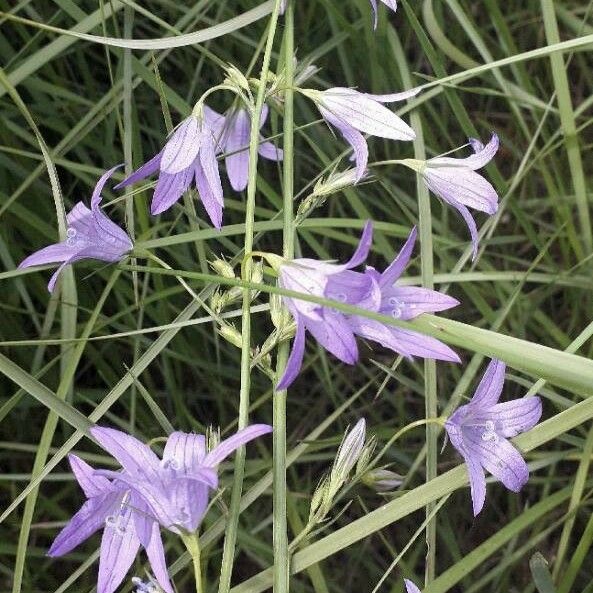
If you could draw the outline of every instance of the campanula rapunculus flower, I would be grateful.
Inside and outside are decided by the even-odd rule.
[[[378,9],[377,0],[370,0],[374,16],[374,29],[378,28],[377,27],[378,19]],[[388,8],[395,12],[397,9],[397,0],[381,0]]]
[[[156,215],[165,211],[175,204],[190,187],[195,184],[202,203],[213,225],[218,229],[222,227],[223,193],[216,154],[224,123],[224,117],[204,105],[200,114],[192,114],[181,123],[172,133],[162,150],[118,185],[116,190],[137,182],[158,172],[158,178],[151,204],[151,214]]]
[[[232,108],[224,117],[224,129],[219,143],[220,149],[225,155],[225,165],[230,184],[235,191],[242,191],[247,187],[249,172],[249,145],[251,129],[251,118],[247,110],[243,108]],[[272,142],[264,142],[261,136],[258,151],[261,156],[269,160],[278,161],[283,159],[283,151],[277,148]],[[260,120],[260,128],[265,122],[268,115],[268,107],[264,104]]]
[[[301,88],[300,92],[315,102],[322,116],[331,127],[336,128],[352,148],[356,167],[356,181],[360,180],[365,172],[368,161],[368,148],[366,140],[362,133],[389,139],[408,141],[413,140],[416,136],[414,130],[393,112],[386,108],[383,104],[403,100],[414,96],[419,92],[417,88],[406,92],[382,95],[376,95],[364,93],[348,88],[337,87],[322,91]]]
[[[95,187],[91,199],[91,205],[90,209],[81,202],[77,203],[67,215],[67,240],[50,245],[35,252],[20,263],[18,267],[22,268],[53,263],[61,264],[52,276],[48,284],[48,292],[53,292],[57,280],[64,267],[84,259],[94,259],[112,263],[121,260],[133,247],[132,241],[127,234],[104,214],[100,206],[102,200],[101,193],[105,184],[120,165],[111,169],[102,175]]]
[[[50,557],[61,556],[68,553],[98,530],[104,528],[101,542],[97,593],[113,593],[122,581],[132,564],[141,546],[145,548],[151,567],[160,586],[166,593],[174,593],[167,572],[164,551],[158,524],[151,516],[146,503],[128,486],[116,478],[112,480],[96,474],[92,467],[75,455],[71,454],[69,460],[73,472],[87,499],[81,508],[72,518],[55,539],[48,553]]]
[[[483,145],[479,140],[473,139],[468,140],[475,153],[466,158],[436,157],[424,162],[407,159],[409,165],[421,174],[430,190],[460,212],[469,229],[473,247],[473,258],[477,255],[478,243],[478,232],[475,222],[467,207],[492,215],[497,212],[498,206],[498,196],[496,191],[489,181],[475,171],[483,167],[493,159],[499,147],[499,137],[494,133],[487,145]]]
[[[420,589],[411,581],[408,579],[404,579],[404,581],[407,593],[421,593]]]
[[[534,427],[540,419],[542,412],[541,398],[535,396],[502,403],[498,403],[503,387],[505,371],[505,363],[492,359],[470,402],[458,408],[448,419],[444,425],[453,445],[464,458],[468,470],[474,516],[483,509],[486,495],[486,484],[485,471],[489,472],[513,492],[518,492],[528,480],[529,472],[527,465],[520,452],[507,440]]]
[[[360,242],[352,258],[344,265],[303,258],[283,262],[279,268],[279,283],[282,288],[310,295],[337,301],[404,320],[409,320],[425,312],[442,311],[457,305],[457,300],[432,290],[410,287],[395,287],[394,283],[402,273],[410,258],[416,235],[415,228],[400,253],[382,274],[370,267],[363,273],[351,270],[364,262],[368,254],[372,240],[372,225],[370,221],[365,225]],[[458,356],[447,346],[434,338],[406,329],[385,325],[380,322],[355,315],[346,315],[329,306],[323,306],[294,298],[283,298],[296,323],[296,334],[285,372],[278,385],[278,389],[284,389],[294,381],[301,367],[305,343],[305,334],[308,329],[319,344],[343,362],[354,365],[358,359],[358,350],[354,334],[376,342],[409,358],[413,356],[459,362]]]
[[[101,427],[92,428],[91,433],[98,443],[122,465],[123,472],[100,471],[101,475],[115,478],[127,484],[147,505],[151,515],[155,517],[162,526],[176,533],[195,532],[198,528],[208,505],[209,490],[218,487],[218,465],[239,447],[260,436],[271,432],[272,427],[257,423],[239,431],[234,435],[224,440],[209,452],[206,448],[205,436],[198,434],[175,432],[168,437],[161,459],[145,444],[134,437],[118,430]]]

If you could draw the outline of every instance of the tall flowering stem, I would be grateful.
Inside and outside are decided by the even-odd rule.
[[[194,570],[196,593],[204,593],[201,565],[201,556],[199,539],[197,533],[192,534],[186,534],[182,535],[182,539],[192,559]]]
[[[286,405],[287,389],[275,391],[273,397],[273,423],[274,427],[273,440],[273,511],[274,593],[289,593],[289,558],[287,524],[286,446]],[[294,94],[293,90],[294,70],[294,0],[288,0],[284,26],[284,62],[286,86],[284,94],[283,145],[284,152],[283,171],[283,256],[290,260],[294,255],[294,230],[293,207],[294,169]],[[277,379],[283,375],[288,360],[290,345],[286,340],[279,346],[277,356]]]
[[[255,106],[251,118],[249,154],[249,175],[247,188],[245,226],[244,252],[249,255],[253,250],[254,225],[260,121],[265,99],[266,87],[273,46],[282,0],[276,0],[269,24]],[[231,500],[227,523],[218,593],[229,593],[230,587],[236,543],[245,465],[245,449],[242,447],[237,450]],[[238,429],[247,427],[250,395],[251,349],[251,291],[246,287],[243,292],[241,329],[242,335]],[[242,281],[250,282],[252,270],[252,258],[248,257],[242,267]]]

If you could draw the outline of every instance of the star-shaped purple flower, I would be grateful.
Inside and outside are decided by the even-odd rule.
[[[205,436],[191,433],[174,432],[167,439],[162,460],[148,446],[132,436],[114,429],[99,427],[92,428],[91,433],[101,446],[123,466],[124,472],[100,471],[101,476],[114,477],[127,484],[147,505],[151,514],[166,528],[176,533],[185,532],[196,532],[208,506],[209,490],[217,487],[218,479],[217,473],[218,465],[239,447],[260,436],[271,432],[272,427],[262,424],[255,424],[237,432],[207,453]]]
[[[475,153],[465,158],[440,157],[429,159],[420,171],[429,189],[459,211],[469,228],[473,247],[473,258],[477,255],[478,241],[478,232],[475,222],[467,207],[484,212],[490,215],[496,213],[498,206],[498,196],[496,191],[489,181],[475,171],[483,167],[493,159],[499,147],[499,140],[497,135],[493,134],[491,139],[485,146],[479,140],[473,139],[468,140]]]
[[[218,140],[221,136],[225,118],[207,106],[203,106],[202,115],[198,116],[193,114],[184,120],[173,132],[162,150],[123,181],[115,187],[119,189],[139,181],[158,172],[158,178],[151,205],[151,212],[154,216],[167,210],[180,199],[183,194],[194,183],[201,200],[213,225],[219,230],[222,224],[223,200],[223,193],[217,161]]]
[[[365,226],[359,245],[351,259],[345,264],[340,265],[306,258],[297,259],[281,264],[279,271],[279,283],[282,288],[342,302],[404,320],[409,320],[425,312],[433,312],[445,310],[459,304],[456,299],[429,289],[414,287],[398,287],[394,285],[409,261],[417,232],[413,229],[405,245],[390,266],[382,274],[370,267],[363,273],[351,270],[365,261],[372,243],[372,224],[369,220]],[[427,358],[459,362],[458,356],[447,346],[434,338],[409,330],[385,325],[377,321],[355,315],[346,315],[332,308],[293,298],[285,298],[284,302],[296,321],[296,334],[285,372],[278,385],[278,389],[284,389],[294,381],[301,367],[307,329],[320,345],[346,364],[355,364],[359,358],[355,334],[378,343],[409,358],[416,356]]]
[[[485,471],[489,472],[503,483],[505,487],[514,492],[520,491],[529,478],[529,470],[519,451],[507,440],[536,426],[542,414],[542,405],[539,397],[528,397],[508,402],[498,403],[504,382],[505,364],[498,360],[492,360],[489,365],[469,404],[461,406],[452,414],[445,424],[446,431],[453,445],[463,457],[468,469],[474,516],[483,509],[486,495],[486,484]]]
[[[247,187],[249,172],[249,145],[251,129],[251,119],[247,110],[243,108],[236,108],[229,111],[225,117],[224,130],[219,144],[221,152],[225,154],[225,162],[227,174],[232,188],[236,191],[242,191]],[[271,142],[263,142],[261,135],[258,150],[260,156],[273,161],[281,161],[284,153]],[[265,122],[269,112],[268,107],[264,105],[260,120],[260,129]]]
[[[337,129],[352,148],[357,172],[356,181],[360,180],[364,174],[368,161],[368,148],[366,140],[361,132],[380,137],[397,140],[412,141],[416,136],[414,130],[393,112],[386,108],[383,104],[402,100],[415,96],[420,90],[416,89],[400,93],[381,95],[362,93],[350,88],[335,87],[324,91],[317,91],[309,89],[301,89],[302,93],[314,101],[326,122]]]
[[[158,524],[151,515],[145,502],[124,483],[119,481],[116,472],[113,481],[96,474],[92,467],[74,454],[68,456],[73,473],[88,499],[55,539],[48,553],[49,557],[57,557],[68,553],[102,527],[103,533],[101,544],[97,593],[113,593],[122,581],[132,564],[141,546],[145,548],[151,567],[160,586],[166,593],[174,593],[167,572],[164,551]]]
[[[105,215],[100,207],[102,188],[120,164],[102,175],[96,185],[91,198],[91,210],[79,201],[67,215],[67,240],[54,244],[41,249],[29,256],[19,264],[18,268],[24,268],[52,263],[57,263],[61,264],[52,276],[48,284],[48,291],[52,293],[60,273],[66,266],[83,259],[96,259],[112,263],[121,260],[125,254],[131,250],[133,245],[128,235]]]

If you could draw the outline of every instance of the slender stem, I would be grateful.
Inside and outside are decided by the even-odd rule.
[[[289,593],[289,560],[287,522],[286,448],[286,404],[287,390],[274,391],[273,400],[273,509],[274,593]],[[294,96],[293,88],[294,66],[293,62],[294,48],[294,13],[293,0],[289,0],[285,15],[284,42],[284,65],[287,88],[284,95],[283,145],[284,151],[283,174],[283,258],[292,259],[294,252],[293,196],[294,180]],[[278,348],[277,359],[277,381],[281,376],[287,364],[289,352],[289,342],[282,342]]]
[[[246,204],[244,252],[249,254],[253,248],[255,206],[260,120],[265,97],[266,84],[277,25],[281,0],[276,0],[269,24],[267,39],[254,111],[252,115],[249,152],[249,173]],[[245,464],[245,449],[241,446],[236,452],[234,479],[224,545],[218,593],[229,593],[236,543]],[[251,349],[251,291],[244,288],[242,307],[242,337],[238,429],[247,427],[250,395]],[[242,280],[247,282],[251,280],[252,261],[250,257],[242,268]]]
[[[204,593],[201,564],[201,554],[198,534],[196,532],[192,534],[185,534],[181,536],[183,542],[191,557],[194,570],[195,579],[196,593]]]

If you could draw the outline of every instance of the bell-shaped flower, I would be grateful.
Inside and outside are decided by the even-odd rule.
[[[475,171],[490,162],[496,154],[499,146],[499,137],[493,133],[490,141],[484,146],[479,140],[473,139],[468,140],[475,153],[465,158],[437,157],[421,163],[416,167],[412,165],[423,177],[429,189],[460,212],[469,229],[473,247],[473,258],[477,255],[478,243],[478,232],[475,222],[467,207],[492,215],[497,212],[498,206],[498,196],[496,191],[489,181]],[[407,160],[412,164],[417,161]]]
[[[374,29],[376,29],[378,20],[378,9],[377,0],[370,0],[374,16]],[[388,8],[395,12],[397,9],[397,0],[381,0]]]
[[[232,188],[237,191],[242,191],[247,187],[249,172],[249,145],[251,129],[251,118],[249,112],[243,108],[233,108],[225,116],[224,130],[220,142],[220,149],[225,155],[225,162],[227,174]],[[273,161],[281,161],[284,153],[271,142],[265,142],[260,134],[260,141],[258,149],[260,156]],[[260,129],[266,121],[268,114],[268,107],[264,104],[260,120]]]
[[[448,309],[458,304],[457,300],[432,290],[420,288],[394,287],[393,284],[408,263],[416,234],[414,229],[401,252],[390,266],[381,275],[370,267],[363,273],[351,270],[364,262],[368,254],[372,240],[372,225],[370,221],[365,225],[359,245],[351,259],[342,265],[306,258],[296,259],[282,263],[279,268],[279,284],[282,288],[344,303],[406,320],[411,319],[424,312],[433,312]],[[304,353],[306,330],[310,332],[320,345],[343,362],[349,364],[355,364],[359,358],[355,334],[383,345],[407,357],[417,356],[459,362],[459,358],[450,348],[434,338],[409,330],[386,325],[361,316],[344,314],[331,307],[293,298],[284,298],[286,305],[296,321],[296,334],[284,374],[278,385],[278,389],[284,389],[294,381],[301,367]]]
[[[216,154],[219,150],[219,143],[224,125],[224,117],[204,105],[200,115],[191,114],[173,132],[162,150],[123,181],[115,187],[119,189],[137,182],[158,172],[158,178],[151,205],[151,214],[156,215],[167,210],[180,199],[184,192],[194,184],[204,207],[212,223],[218,230],[222,227],[223,193]]]
[[[444,425],[453,445],[463,457],[468,469],[474,516],[483,509],[486,495],[486,484],[485,471],[489,472],[513,492],[518,492],[528,480],[529,474],[528,466],[518,450],[507,440],[536,426],[542,414],[542,405],[539,397],[526,397],[513,401],[498,403],[503,387],[505,372],[505,363],[492,359],[470,402],[458,408],[448,419]]]
[[[168,437],[161,460],[151,448],[134,437],[118,430],[100,427],[91,428],[91,433],[98,443],[122,465],[124,472],[99,471],[102,476],[115,477],[125,483],[145,502],[153,516],[166,528],[176,533],[197,531],[208,505],[209,490],[218,487],[218,465],[238,448],[257,437],[271,432],[272,428],[268,425],[256,424],[239,431],[208,452],[204,436],[192,433],[174,432]]]
[[[146,504],[138,494],[123,482],[119,481],[117,472],[113,481],[96,474],[92,467],[75,455],[71,454],[69,460],[73,472],[87,499],[81,508],[72,518],[57,536],[48,552],[49,557],[57,557],[68,553],[100,529],[104,528],[101,542],[97,593],[113,593],[118,587],[133,563],[141,545],[145,548],[151,567],[160,586],[166,593],[174,593],[167,572],[164,551],[158,524],[151,515]]]
[[[52,293],[60,273],[66,266],[83,259],[95,259],[112,263],[120,260],[132,249],[133,245],[128,235],[105,215],[100,207],[102,190],[105,184],[120,165],[111,169],[102,175],[96,185],[92,195],[90,209],[81,202],[77,203],[67,215],[67,240],[50,245],[35,252],[20,263],[18,267],[22,268],[53,263],[61,264],[52,276],[48,284],[48,291]]]
[[[310,89],[301,89],[300,92],[315,102],[322,116],[329,125],[337,129],[353,150],[353,156],[356,166],[356,181],[360,180],[365,172],[368,161],[368,148],[366,140],[362,133],[389,139],[410,141],[415,138],[415,131],[393,112],[386,108],[383,104],[403,100],[414,96],[419,92],[418,88],[405,92],[383,95],[376,95],[364,93],[348,88],[337,87],[322,91],[318,91]]]

